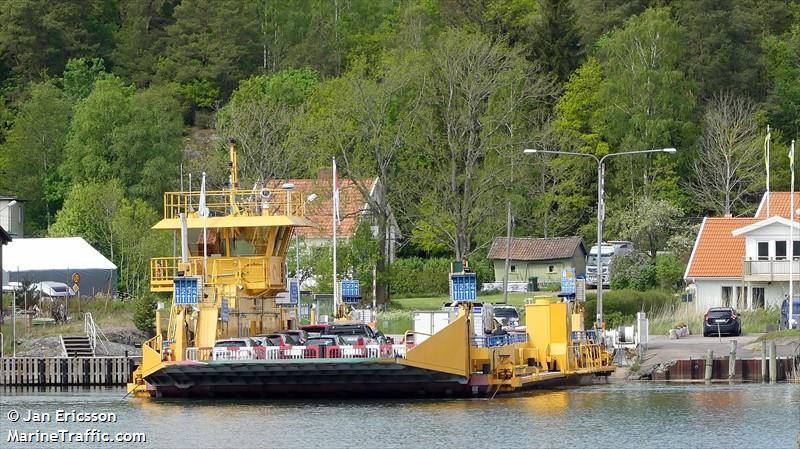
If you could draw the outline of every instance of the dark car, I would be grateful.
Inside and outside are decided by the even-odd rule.
[[[326,353],[326,348],[331,347],[343,346],[347,345],[347,342],[343,340],[341,336],[337,335],[323,335],[319,336],[311,337],[306,341],[306,348],[317,347],[319,352],[319,357],[325,357]]]
[[[735,309],[728,307],[718,307],[714,308],[710,308],[704,316],[703,327],[703,336],[711,336],[719,334],[732,335],[736,336],[741,335],[741,323],[740,318]]]
[[[337,324],[329,327],[326,332],[327,334],[336,335],[340,335],[351,344],[359,344],[357,345],[371,344],[375,344],[375,334],[371,327],[364,324]]]
[[[290,330],[279,332],[286,335],[290,336],[296,341],[298,345],[303,345],[308,338],[308,333],[301,329],[297,330]]]
[[[311,324],[309,325],[303,325],[300,329],[306,332],[308,336],[318,336],[326,333],[327,329],[328,329],[329,325],[325,324]]]
[[[514,306],[505,304],[494,304],[493,307],[493,312],[496,319],[504,326],[514,327],[519,325],[519,312]]]
[[[789,302],[788,298],[782,301],[780,310],[779,329],[789,329],[790,324],[789,317]],[[795,296],[793,300],[792,309],[792,320],[791,322],[792,328],[797,328],[800,321],[800,296]]]

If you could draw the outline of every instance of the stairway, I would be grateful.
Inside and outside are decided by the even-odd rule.
[[[63,349],[66,357],[93,357],[95,356],[93,347],[92,347],[89,336],[61,336]]]

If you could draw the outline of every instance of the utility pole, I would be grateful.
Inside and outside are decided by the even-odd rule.
[[[506,304],[508,303],[508,283],[509,271],[510,257],[511,235],[512,225],[511,204],[510,199],[507,203],[507,230],[506,247],[505,268],[505,272],[503,282],[503,303]]]

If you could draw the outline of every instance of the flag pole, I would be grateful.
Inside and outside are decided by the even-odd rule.
[[[789,277],[788,322],[788,328],[793,329],[792,317],[793,319],[793,304],[794,300],[793,285],[794,246],[793,234],[795,210],[794,207],[794,183],[795,179],[794,160],[795,141],[791,140],[790,157],[791,185],[790,202],[790,242],[792,249],[789,266]]]
[[[335,318],[337,309],[337,261],[337,226],[338,204],[339,198],[337,187],[337,174],[335,156],[332,159],[332,175],[333,197],[332,225],[333,233],[332,239],[333,257],[333,271],[332,275],[333,287],[333,312]]]
[[[201,190],[199,204],[199,211],[203,219],[203,261],[204,267],[203,274],[204,278],[203,280],[204,286],[207,282],[207,220],[208,212],[206,208],[206,173],[203,171],[202,176]]]
[[[770,218],[770,139],[771,141],[770,127],[771,126],[767,125],[767,133],[765,141],[765,152],[766,174],[766,214],[766,218]]]

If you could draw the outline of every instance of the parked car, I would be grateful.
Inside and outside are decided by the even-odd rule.
[[[265,346],[287,346],[296,344],[292,338],[287,338],[286,334],[278,333],[273,333],[269,334],[260,334],[255,337],[259,338]]]
[[[368,344],[376,344],[375,334],[372,328],[365,324],[356,323],[354,324],[339,324],[330,326],[327,330],[328,334],[340,335],[347,340],[349,344],[357,344],[361,345]]]
[[[224,339],[216,341],[214,347],[217,348],[234,348],[251,347],[258,346],[257,342],[251,339],[247,338],[243,338],[241,339]]]
[[[342,339],[341,335],[319,335],[321,336],[310,337],[306,342],[306,347],[318,347],[319,353],[319,357],[325,357],[326,352],[326,348],[330,347],[343,346],[348,345],[348,343]]]
[[[393,338],[385,336],[380,330],[375,330],[374,333],[374,340],[375,340],[377,344],[394,344],[394,342]]]
[[[711,336],[719,334],[733,335],[736,336],[741,335],[741,324],[740,317],[734,308],[727,307],[710,308],[704,316],[703,327],[703,336]]]
[[[791,322],[792,328],[797,328],[800,321],[800,296],[795,296],[793,300],[792,309],[792,317],[790,323],[789,316],[789,302],[788,298],[784,299],[782,302],[780,310],[779,329],[789,329]]]
[[[305,344],[305,342],[308,338],[308,333],[301,329],[296,330],[292,330],[282,331],[282,333],[292,336],[300,345]]]
[[[301,326],[301,330],[305,331],[309,337],[314,336],[318,336],[326,333],[326,329],[330,326],[326,324],[315,324],[311,325],[307,325]]]
[[[67,284],[59,282],[47,281],[43,281],[38,283],[32,284],[32,290],[34,293],[46,298],[64,298],[74,296],[75,294]]]
[[[493,312],[495,317],[503,327],[515,327],[519,325],[519,318],[520,318],[518,310],[514,306],[506,304],[493,304]]]

